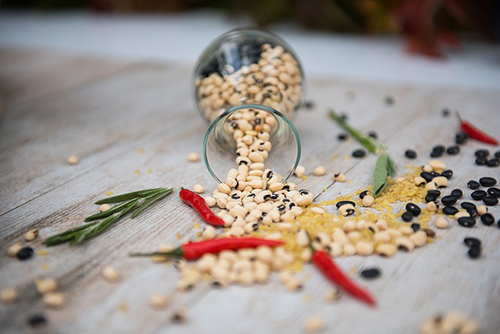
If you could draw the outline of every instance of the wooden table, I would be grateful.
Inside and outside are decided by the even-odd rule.
[[[191,69],[154,63],[131,63],[32,50],[3,49],[0,53],[0,87],[2,94],[2,120],[0,126],[0,238],[4,255],[0,257],[0,288],[15,287],[19,293],[19,302],[8,306],[0,305],[0,327],[4,333],[32,333],[25,322],[29,315],[43,311],[50,323],[38,331],[49,333],[301,333],[306,317],[320,314],[328,324],[325,333],[416,333],[419,323],[435,313],[456,309],[481,320],[482,333],[497,333],[500,327],[500,229],[479,224],[470,230],[453,224],[447,231],[438,231],[441,240],[409,254],[399,253],[391,260],[375,256],[339,258],[338,263],[347,270],[375,266],[383,270],[381,279],[360,282],[377,297],[379,306],[373,310],[349,297],[330,305],[323,300],[328,284],[312,267],[307,266],[302,276],[309,277],[303,292],[289,293],[274,276],[268,285],[247,287],[232,286],[224,290],[213,290],[203,283],[188,293],[176,292],[177,272],[172,266],[156,265],[147,260],[128,258],[128,252],[152,250],[162,243],[177,243],[179,232],[184,239],[194,236],[193,224],[201,221],[174,194],[135,220],[125,219],[105,234],[84,245],[71,248],[65,245],[48,249],[48,255],[38,255],[44,237],[81,223],[84,217],[95,211],[94,201],[104,197],[109,190],[116,194],[139,189],[163,186],[181,187],[202,183],[209,191],[216,186],[202,163],[187,163],[187,154],[192,151],[201,152],[202,139],[207,126],[194,108],[190,88]],[[319,163],[327,168],[327,175],[295,181],[317,194],[328,188],[316,201],[331,199],[369,185],[375,157],[345,159],[358,145],[354,142],[340,143],[336,139],[341,130],[325,116],[328,106],[348,113],[352,124],[365,131],[375,130],[392,151],[401,175],[409,162],[418,165],[427,163],[429,150],[436,143],[452,144],[457,124],[455,117],[444,118],[440,112],[444,107],[460,111],[462,115],[495,136],[500,137],[500,90],[462,90],[442,88],[399,86],[308,78],[308,97],[317,106],[312,110],[301,110],[295,121],[301,136],[303,150],[302,163],[310,173]],[[485,175],[500,178],[500,169],[474,166],[473,151],[486,145],[471,141],[457,156],[443,158],[455,172],[449,188],[464,187],[466,181]],[[34,279],[51,276],[57,278],[68,305],[59,310],[48,310],[35,290]],[[35,249],[36,257],[24,262],[8,257],[5,250],[31,228],[39,228],[41,237],[30,243]],[[484,242],[484,255],[478,260],[469,259],[462,241],[465,236],[479,236]],[[158,290],[169,296],[169,308],[155,312],[148,305],[150,295]],[[118,284],[110,284],[101,277],[103,265],[114,265],[123,277]],[[188,323],[181,325],[170,324],[169,317],[180,306],[188,310]],[[332,175],[342,170],[352,183],[332,183]],[[405,160],[403,151],[413,147],[420,154],[416,161]],[[73,154],[79,156],[80,164],[69,166],[66,159]],[[395,102],[391,107],[383,102],[386,96],[392,96]],[[498,205],[490,210],[500,219]]]

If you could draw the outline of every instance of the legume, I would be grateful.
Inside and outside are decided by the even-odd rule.
[[[46,324],[47,322],[47,321],[46,317],[42,314],[37,314],[30,316],[27,321],[30,327],[38,327]]]
[[[17,300],[18,296],[17,291],[13,288],[5,288],[0,291],[0,301],[4,304],[11,304],[15,302]]]
[[[377,268],[371,268],[369,269],[365,269],[360,272],[360,275],[364,278],[368,279],[372,279],[380,277],[381,273],[379,269]]]
[[[114,267],[110,266],[105,266],[102,270],[102,274],[105,279],[110,283],[115,283],[119,280],[119,276],[118,272]]]
[[[68,157],[68,161],[67,159],[69,165],[74,165],[78,164],[79,160],[79,159],[76,155],[72,155]]]
[[[362,158],[366,156],[366,151],[363,149],[358,149],[352,152],[352,156],[355,158]]]
[[[201,159],[200,158],[199,154],[195,152],[192,152],[188,154],[188,161],[191,162],[197,162]]]
[[[405,151],[405,156],[410,159],[415,159],[417,158],[417,154],[416,151],[409,149]]]
[[[64,296],[60,293],[56,292],[52,292],[45,294],[43,297],[43,302],[48,306],[52,308],[60,308],[65,305],[65,300]]]
[[[16,256],[18,259],[23,261],[28,259],[31,258],[34,252],[33,248],[29,247],[25,247],[21,249],[16,253]]]

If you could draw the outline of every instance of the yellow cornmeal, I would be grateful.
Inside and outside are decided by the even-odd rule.
[[[305,248],[297,244],[296,234],[299,229],[306,229],[313,239],[318,233],[324,232],[331,236],[335,228],[343,228],[346,222],[363,220],[367,222],[375,222],[379,219],[384,219],[387,223],[388,227],[397,229],[410,223],[403,222],[399,219],[404,211],[404,207],[398,212],[394,212],[396,205],[411,202],[415,204],[425,203],[426,189],[415,185],[414,178],[420,174],[421,168],[416,166],[412,172],[405,174],[402,178],[390,179],[381,194],[376,197],[375,202],[371,207],[363,207],[359,194],[365,190],[373,191],[371,186],[358,190],[352,194],[339,196],[335,199],[321,202],[317,205],[309,205],[303,214],[296,218],[296,223],[292,231],[279,231],[278,224],[260,225],[259,231],[253,232],[252,235],[263,237],[272,233],[280,232],[285,243],[285,249],[292,253],[296,259],[291,269],[298,271],[301,270],[304,262],[300,255]],[[315,213],[310,210],[314,207],[327,207],[346,200],[356,202],[355,215],[345,217],[328,213]],[[433,213],[422,208],[420,216],[413,218],[412,222],[421,224],[421,229],[427,229]],[[354,246],[358,241],[373,241],[373,232],[367,228],[360,231],[361,237],[357,240],[350,240]],[[432,242],[433,238],[428,238],[428,243]],[[375,249],[380,243],[374,243]]]

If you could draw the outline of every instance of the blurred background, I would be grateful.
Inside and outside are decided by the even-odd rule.
[[[317,76],[336,76],[353,79],[394,81],[398,83],[411,83],[497,87],[500,80],[500,49],[498,43],[500,36],[500,1],[493,0],[244,0],[51,0],[1,0],[0,5],[0,46],[21,46],[54,49],[62,51],[146,60],[176,62],[192,66],[203,49],[211,40],[230,29],[241,26],[256,26],[274,31],[289,41],[301,58],[307,74]]]

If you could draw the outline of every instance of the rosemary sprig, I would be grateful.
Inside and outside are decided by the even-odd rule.
[[[97,213],[87,217],[84,221],[89,223],[79,227],[73,228],[59,234],[51,236],[44,240],[43,244],[47,246],[52,246],[67,242],[71,245],[79,244],[102,233],[108,229],[121,218],[133,211],[131,218],[133,219],[152,205],[172,193],[173,188],[155,188],[128,193],[104,199],[96,202],[95,204],[113,204],[118,203],[106,211]]]
[[[387,147],[383,144],[375,139],[364,135],[351,126],[341,117],[332,110],[330,110],[328,115],[357,140],[370,152],[378,155],[377,161],[375,165],[372,182],[375,196],[379,195],[387,183],[387,176],[394,177],[396,173],[395,163],[391,157],[389,156]]]

